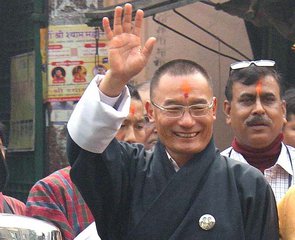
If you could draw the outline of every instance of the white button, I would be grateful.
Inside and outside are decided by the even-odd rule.
[[[201,216],[199,220],[199,225],[202,229],[207,231],[208,230],[212,229],[214,227],[215,223],[215,219],[212,215],[208,214],[204,214],[206,215]]]

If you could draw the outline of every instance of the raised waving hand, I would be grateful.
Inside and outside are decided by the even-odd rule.
[[[151,37],[145,42],[144,46],[141,46],[141,30],[144,14],[143,10],[137,10],[135,17],[134,24],[132,24],[132,4],[125,4],[124,8],[120,7],[115,8],[113,25],[113,29],[111,29],[109,18],[103,18],[103,27],[108,40],[109,40],[108,44],[109,50],[108,55],[110,68],[105,78],[101,83],[100,88],[104,93],[110,96],[114,96],[119,95],[126,83],[141,71],[146,65],[156,40],[155,38]]]

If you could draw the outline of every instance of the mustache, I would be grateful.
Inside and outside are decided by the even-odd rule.
[[[269,125],[271,124],[271,120],[261,115],[254,115],[256,116],[252,116],[245,121],[247,122],[245,122],[247,126],[262,125]]]

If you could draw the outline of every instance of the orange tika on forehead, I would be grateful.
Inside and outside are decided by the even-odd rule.
[[[191,87],[188,82],[189,81],[185,80],[182,85],[182,90],[185,98],[188,98],[189,96],[190,91],[191,93]]]
[[[134,116],[136,111],[135,106],[136,105],[132,104],[131,103],[129,113],[133,116]]]
[[[258,96],[260,96],[262,91],[262,82],[263,81],[259,80],[256,85],[256,92]]]

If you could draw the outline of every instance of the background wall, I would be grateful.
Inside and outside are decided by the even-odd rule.
[[[84,24],[88,21],[85,17],[85,13],[101,9],[102,7],[123,2],[124,1],[96,0],[12,0],[3,1],[0,10],[1,27],[0,45],[1,49],[0,60],[0,118],[9,128],[11,117],[11,78],[10,63],[13,56],[33,51],[35,52],[35,90],[34,94],[35,100],[35,151],[8,152],[9,167],[11,171],[9,184],[5,192],[25,201],[29,190],[36,181],[55,170],[68,165],[65,149],[66,139],[66,125],[54,126],[47,115],[51,108],[51,104],[43,104],[42,97],[43,86],[42,85],[41,74],[45,68],[41,56],[44,52],[40,53],[40,29],[45,27],[49,24],[54,25],[63,25]],[[230,63],[235,61],[253,57],[247,33],[242,19],[214,9],[206,4],[200,2],[176,9],[205,30],[202,30],[180,17],[174,11],[169,11],[156,15],[156,19],[179,31],[194,41],[189,40],[154,22],[151,16],[145,19],[143,32],[145,40],[149,36],[156,36],[158,41],[149,63],[145,70],[134,79],[139,82],[149,79],[155,70],[162,64],[172,59],[183,58],[194,60],[204,66],[210,73],[214,82],[214,93],[218,100],[218,107],[217,120],[215,124],[215,137],[217,145],[221,150],[228,146],[233,138],[230,128],[226,126],[222,108],[224,86],[228,75]],[[268,58],[274,59],[284,74],[288,86],[294,86],[295,82],[294,76],[295,52],[290,49],[294,43],[286,40],[274,29],[269,27],[258,28],[248,23],[246,28],[250,34],[255,59]],[[241,52],[243,56],[224,44],[223,41]],[[206,48],[210,48],[229,56],[225,57]],[[223,2],[227,0],[211,0],[210,2]],[[146,0],[150,3],[159,0]]]
[[[222,103],[224,99],[223,91],[227,79],[229,66],[234,60],[213,52],[175,33],[153,21],[152,17],[145,18],[143,32],[145,40],[150,36],[155,36],[158,40],[147,68],[133,80],[140,82],[149,79],[157,68],[164,63],[175,58],[183,58],[192,60],[198,62],[207,69],[212,77],[214,84],[214,93],[218,100],[218,115],[215,124],[215,137],[217,145],[222,150],[231,143],[232,135],[230,128],[226,126],[224,116],[222,110]],[[222,40],[251,59],[253,55],[244,23],[242,19],[230,15],[221,11],[217,11],[212,7],[200,2],[187,5],[176,10],[189,19],[217,37],[217,39],[187,21],[172,11],[168,11],[156,15],[156,19],[161,22],[202,44],[217,51],[230,56],[236,59],[242,60],[246,58],[222,43]],[[49,23],[54,25],[63,24],[76,24],[85,22],[82,16],[84,12],[99,9],[102,5],[106,7],[115,4],[121,3],[125,1],[65,1],[50,0]],[[55,157],[62,159],[62,151]],[[63,134],[50,134],[57,137]],[[54,156],[51,156],[52,161],[56,161]],[[58,141],[63,141],[59,137]]]
[[[40,47],[40,29],[49,25],[63,25],[84,24],[87,20],[83,13],[100,9],[111,1],[77,0],[51,0],[47,1],[33,0],[11,0],[2,4],[0,17],[2,21],[1,29],[0,46],[2,50],[0,57],[0,67],[1,71],[0,82],[0,113],[1,119],[9,128],[11,108],[11,75],[10,68],[11,58],[16,55],[34,51],[36,56],[35,73],[35,92],[33,92],[35,99],[35,143],[33,151],[12,152],[8,153],[9,167],[11,172],[9,184],[5,193],[25,201],[29,190],[36,181],[54,171],[68,165],[65,149],[66,143],[66,125],[55,126],[47,115],[52,107],[50,103],[43,104],[42,97],[42,79],[41,74],[46,67],[42,65]],[[222,149],[230,144],[231,134],[224,122],[222,110],[223,92],[224,84],[227,78],[229,64],[234,61],[206,49],[165,28],[154,22],[152,17],[145,18],[143,32],[145,40],[148,36],[156,36],[158,41],[147,68],[136,77],[136,81],[143,81],[150,78],[156,68],[169,60],[177,58],[185,58],[193,60],[204,66],[210,73],[214,81],[214,92],[219,101],[218,118],[215,124],[215,135],[217,146]],[[215,10],[209,6],[201,3],[196,3],[177,9],[177,10],[196,23],[238,49],[251,58],[251,52],[243,21],[238,18]],[[216,50],[232,56],[238,59],[242,59],[242,57],[208,34],[179,17],[172,10],[156,15],[156,19],[174,28],[196,41]]]
[[[222,56],[194,43],[175,33],[159,25],[153,21],[152,17],[148,17],[145,21],[145,26],[144,30],[145,37],[154,36],[158,39],[157,44],[154,50],[148,66],[135,80],[142,81],[150,78],[157,67],[170,60],[177,58],[183,58],[195,61],[203,66],[207,69],[213,80],[214,88],[214,93],[218,101],[218,106],[217,119],[215,123],[215,129],[214,133],[216,144],[221,150],[227,147],[231,143],[232,135],[230,128],[225,124],[225,120],[222,108],[224,97],[224,90],[229,71],[229,65],[237,60],[235,60]],[[176,10],[188,18],[245,55],[250,59],[254,58],[252,52],[245,26],[244,21],[237,17],[232,16],[223,12],[219,12],[210,6],[200,2],[188,5]],[[157,15],[155,18],[209,48],[227,55],[239,60],[244,60],[245,58],[235,51],[226,46],[220,41],[194,26],[180,17],[172,11],[168,11]]]

